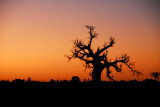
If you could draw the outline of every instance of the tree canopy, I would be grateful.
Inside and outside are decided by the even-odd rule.
[[[119,57],[116,57],[114,61],[111,60],[108,56],[108,49],[114,46],[115,42],[115,39],[112,37],[110,37],[109,42],[105,42],[102,48],[97,47],[96,52],[93,51],[92,46],[92,42],[96,37],[97,39],[98,34],[94,31],[95,27],[91,26],[85,26],[89,31],[89,40],[87,44],[86,44],[81,40],[77,39],[73,41],[73,44],[74,46],[72,50],[71,49],[72,55],[68,56],[67,54],[66,56],[69,60],[77,58],[85,62],[85,67],[89,69],[93,69],[93,70],[90,74],[90,76],[92,76],[93,81],[101,81],[101,74],[105,67],[106,69],[106,75],[110,80],[114,80],[113,78],[113,74],[111,77],[111,72],[112,72],[110,68],[113,67],[117,72],[121,72],[122,70],[122,64],[127,66],[133,73],[134,76],[134,73],[139,74],[137,75],[141,74],[141,73],[134,69],[134,62],[130,62],[130,57],[126,54],[123,55]]]

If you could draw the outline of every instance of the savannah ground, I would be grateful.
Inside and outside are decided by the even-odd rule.
[[[1,82],[0,85],[1,105],[5,105],[3,107],[15,106],[16,107],[27,107],[62,107],[93,107],[91,106],[98,107],[104,107],[116,105],[123,106],[121,105],[125,106],[129,104],[133,104],[135,107],[138,104],[146,103],[150,104],[155,105],[159,95],[160,83],[153,80],[148,80],[140,82],[136,81],[132,81],[126,82],[128,81],[114,82],[102,82],[98,84],[96,84],[92,82],[71,82],[73,81],[67,82],[68,81],[62,82],[38,82],[14,82],[16,83],[10,82]],[[152,102],[155,101],[155,103]]]

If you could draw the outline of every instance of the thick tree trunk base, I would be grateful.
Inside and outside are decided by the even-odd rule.
[[[97,71],[93,70],[92,75],[92,81],[97,83],[101,82],[101,72],[103,71],[99,71],[95,70]]]

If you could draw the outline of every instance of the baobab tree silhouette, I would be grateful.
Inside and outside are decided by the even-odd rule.
[[[134,73],[140,74],[141,73],[134,69],[134,63],[129,61],[131,60],[127,54],[122,55],[121,57],[117,58],[113,61],[110,61],[112,60],[108,58],[108,49],[114,45],[115,43],[115,39],[112,37],[110,37],[110,40],[108,44],[106,42],[103,47],[104,48],[97,48],[96,52],[93,52],[92,45],[92,43],[93,39],[97,38],[97,36],[98,34],[94,31],[95,27],[91,26],[85,26],[88,30],[89,28],[89,39],[88,44],[85,44],[82,40],[78,40],[78,39],[73,41],[74,46],[73,49],[72,51],[71,49],[72,55],[68,56],[67,54],[66,56],[69,60],[70,61],[72,59],[77,58],[85,62],[85,67],[89,69],[93,69],[91,73],[90,72],[90,76],[92,76],[92,80],[95,82],[100,82],[101,80],[101,76],[102,72],[106,67],[106,75],[109,79],[110,81],[114,81],[113,76],[113,74],[111,77],[111,67],[116,68],[114,69],[118,72],[121,72],[122,68],[122,64],[125,64],[133,73],[134,76]],[[119,63],[121,64],[118,64]]]

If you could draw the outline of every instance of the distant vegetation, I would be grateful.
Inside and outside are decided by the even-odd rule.
[[[98,86],[98,88],[160,88],[160,82],[157,81],[157,79],[153,79],[149,78],[142,81],[133,80],[127,81],[121,80],[123,81],[115,81],[111,82],[103,81],[99,83],[96,83],[92,81],[88,80],[89,81],[83,80],[85,81],[81,82],[79,77],[74,75],[70,81],[64,80],[61,81],[52,79],[48,82],[40,81],[32,81],[30,77],[29,76],[28,80],[20,79],[16,79],[12,81],[6,80],[8,81],[2,80],[0,82],[0,89],[7,88],[51,88],[56,89],[69,88],[71,89],[76,87],[77,88],[94,88]]]
[[[152,77],[156,80],[158,80],[160,75],[160,72],[151,72],[150,76],[151,74],[151,78]]]

